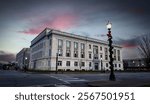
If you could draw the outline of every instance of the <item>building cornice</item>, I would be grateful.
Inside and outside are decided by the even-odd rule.
[[[108,45],[108,42],[107,41],[103,41],[98,39],[93,38],[84,36],[74,34],[65,32],[58,30],[47,28],[45,28],[40,34],[31,41],[31,46],[32,46],[39,41],[45,37],[48,36],[53,35],[51,34],[63,36],[67,37],[74,38],[86,41],[95,42],[101,44]],[[119,48],[122,48],[120,45],[114,44],[112,45]]]

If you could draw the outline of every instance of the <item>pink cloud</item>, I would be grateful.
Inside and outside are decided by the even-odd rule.
[[[39,28],[29,28],[31,29],[21,31],[17,31],[21,33],[34,35],[40,33],[42,30]]]
[[[77,23],[77,16],[74,15],[69,13],[65,13],[67,14],[55,15],[53,16],[55,17],[50,18],[50,16],[48,16],[44,17],[44,16],[36,18],[37,19],[30,19],[31,26],[32,24],[33,26],[33,27],[26,29],[22,31],[18,31],[18,32],[26,34],[36,35],[40,33],[43,29],[47,27],[55,29],[63,30],[68,29],[74,27]]]
[[[122,45],[122,47],[127,48],[134,48],[139,46],[135,44],[126,43]]]

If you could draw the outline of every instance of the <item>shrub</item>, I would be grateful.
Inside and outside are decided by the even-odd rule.
[[[87,71],[84,69],[80,70],[83,71]]]
[[[70,69],[66,69],[66,71],[72,71]]]
[[[79,71],[79,69],[74,69],[74,71]]]

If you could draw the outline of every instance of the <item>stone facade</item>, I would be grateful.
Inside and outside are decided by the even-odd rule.
[[[23,48],[18,54],[17,52],[16,58],[17,66],[21,69],[28,68],[29,67],[30,53],[30,49],[28,48]]]
[[[30,47],[31,51],[30,58],[30,69],[37,70],[48,70],[55,71],[56,69],[56,55],[58,52],[58,59],[57,63],[58,65],[58,69],[63,70],[109,70],[109,51],[108,44],[107,42],[92,38],[77,35],[60,31],[47,28],[41,32],[36,38],[31,41],[31,45]],[[123,70],[122,57],[121,49],[123,48],[118,45],[113,45],[114,47],[114,69],[117,70]]]

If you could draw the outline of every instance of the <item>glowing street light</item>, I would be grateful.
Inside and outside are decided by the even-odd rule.
[[[107,27],[107,29],[111,29],[112,27],[112,22],[111,24],[108,20]]]

